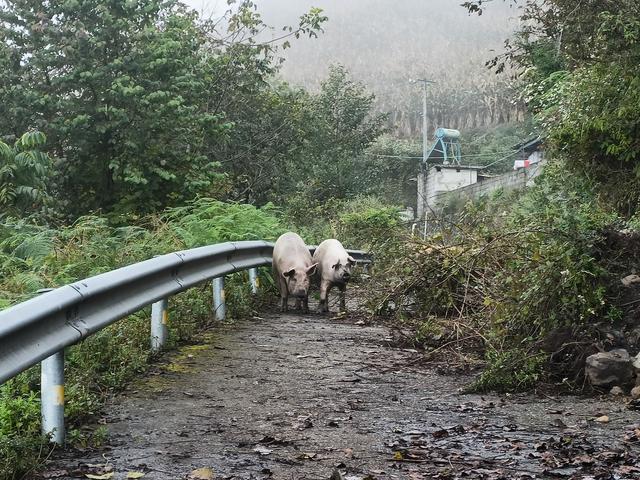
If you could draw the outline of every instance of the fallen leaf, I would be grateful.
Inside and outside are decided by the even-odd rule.
[[[85,474],[86,477],[93,480],[107,480],[113,477],[114,473],[115,472],[110,472],[103,474],[99,475],[95,474]]]
[[[449,436],[449,432],[445,429],[442,429],[432,432],[433,437],[437,439],[442,438],[448,437]]]
[[[213,470],[209,467],[203,467],[194,470],[190,473],[188,478],[191,480],[211,480],[214,478],[214,474]]]
[[[296,457],[299,459],[314,459],[317,455],[317,453],[305,452],[303,452]]]
[[[47,479],[63,477],[68,475],[69,474],[68,470],[53,470],[51,471],[45,472],[41,474],[43,478]]]
[[[622,466],[621,466],[616,469],[616,473],[623,475],[627,475],[633,473],[640,473],[640,468],[634,466],[630,466],[624,465]]]
[[[133,471],[129,471],[127,474],[126,478],[129,479],[138,479],[143,477],[144,475],[145,477],[145,473],[141,472]]]
[[[402,452],[398,451],[395,451],[393,455],[393,459],[396,460],[403,460],[404,458]]]
[[[261,455],[269,455],[273,450],[267,448],[261,445],[257,445],[253,450]]]

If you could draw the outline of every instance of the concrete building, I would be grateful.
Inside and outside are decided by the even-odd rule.
[[[450,165],[434,165],[429,168],[426,178],[426,182],[425,195],[427,204],[433,203],[433,199],[442,193],[454,190],[477,183],[479,179],[478,173],[481,167],[473,166],[465,166],[449,164]]]

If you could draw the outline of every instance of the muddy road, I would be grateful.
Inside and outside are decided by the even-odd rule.
[[[465,395],[458,391],[470,379],[438,375],[418,363],[418,353],[389,346],[389,331],[384,327],[359,325],[348,320],[295,314],[281,316],[273,314],[224,326],[204,338],[202,344],[169,355],[144,378],[113,399],[102,422],[111,433],[104,448],[67,451],[52,459],[40,478],[123,478],[168,479],[204,478],[227,479],[445,479],[550,478],[613,479],[640,478],[638,413],[629,409],[622,400],[526,395],[494,396]]]

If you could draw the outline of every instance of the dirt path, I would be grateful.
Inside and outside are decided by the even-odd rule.
[[[111,433],[108,447],[95,451],[66,451],[51,464],[44,477],[73,478],[113,471],[112,479],[126,478],[128,471],[145,472],[145,479],[184,479],[196,468],[211,467],[217,479],[312,479],[533,478],[640,478],[638,438],[633,429],[638,415],[617,401],[568,397],[554,399],[529,395],[497,397],[459,394],[457,390],[467,378],[439,376],[416,366],[417,353],[388,347],[388,332],[384,327],[364,326],[314,315],[292,315],[249,320],[223,327],[204,344],[173,355],[171,361],[115,399],[105,423]],[[603,414],[609,415],[609,423],[597,423],[593,419]]]

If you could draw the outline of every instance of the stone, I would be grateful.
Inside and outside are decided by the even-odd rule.
[[[606,415],[602,415],[602,416],[595,418],[595,421],[601,423],[608,423],[610,420],[608,416]]]
[[[610,390],[610,394],[614,396],[620,396],[624,395],[624,391],[621,387],[617,386],[615,386]]]
[[[635,274],[631,274],[621,279],[622,284],[626,287],[628,287],[634,284],[639,283],[640,283],[640,276],[639,276]]]
[[[632,363],[632,364],[636,374],[640,374],[640,353],[639,353],[633,358]]]
[[[622,386],[632,383],[635,378],[635,373],[630,356],[625,349],[616,349],[608,352],[602,352],[591,355],[586,359],[585,372],[590,384],[595,387],[610,387],[614,385]]]
[[[631,391],[631,393],[630,393],[633,399],[639,399],[640,397],[640,386],[635,386]]]

